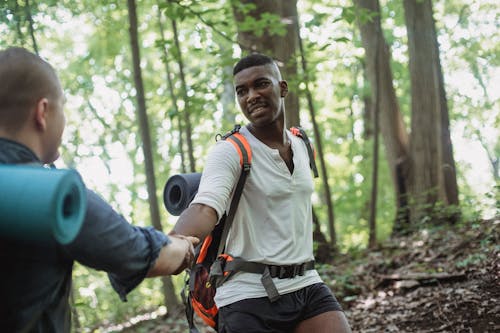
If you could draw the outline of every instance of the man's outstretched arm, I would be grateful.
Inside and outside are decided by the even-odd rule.
[[[203,240],[213,229],[217,223],[218,217],[216,210],[207,205],[195,203],[185,210],[179,217],[178,221],[169,235],[177,235],[194,236],[201,240]]]

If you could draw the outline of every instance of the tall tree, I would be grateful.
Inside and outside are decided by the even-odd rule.
[[[183,137],[185,133],[183,127],[183,122],[181,118],[177,100],[177,95],[174,90],[174,86],[171,73],[168,54],[167,43],[165,38],[165,34],[163,24],[161,11],[162,10],[158,9],[158,17],[160,33],[160,38],[162,46],[163,60],[165,64],[167,83],[174,110],[174,117],[177,121],[179,139],[178,142],[179,151],[181,158],[181,172],[186,174],[185,159],[185,152],[183,148],[184,144]]]
[[[439,45],[434,20],[432,19],[431,23],[430,28],[432,33],[433,43],[433,47],[432,51],[434,55],[432,61],[436,69],[438,77],[439,103],[441,122],[441,131],[440,144],[442,148],[442,169],[444,180],[444,188],[447,204],[457,206],[459,205],[459,193],[456,175],[456,168],[454,158],[453,147],[451,139],[450,128],[449,112],[444,80],[440,57]],[[429,0],[429,5],[425,7],[429,12],[432,18],[432,3]],[[454,213],[450,216],[451,222],[456,222],[457,215]]]
[[[240,46],[245,52],[259,52],[267,54],[276,59],[281,70],[284,76],[289,82],[289,92],[286,98],[286,125],[288,127],[300,124],[298,95],[297,64],[297,42],[298,40],[296,27],[296,6],[297,0],[276,0],[272,1],[264,0],[232,0],[233,11],[237,24],[238,34],[237,39]]]
[[[315,141],[319,157],[322,176],[322,180],[324,191],[324,199],[327,207],[328,217],[328,227],[330,240],[330,244],[334,250],[337,250],[337,239],[335,227],[334,207],[330,187],[328,180],[328,175],[323,150],[322,142],[319,127],[316,120],[316,113],[311,92],[309,88],[309,71],[304,50],[303,43],[300,33],[300,27],[297,9],[295,5],[295,10],[292,14],[295,18],[295,25],[301,62],[303,75],[303,81],[305,84],[305,92],[309,111],[314,133]]]
[[[380,5],[378,0],[354,0],[358,13],[358,23],[360,30],[363,47],[365,51],[366,74],[370,87],[371,100],[379,106],[379,119],[380,131],[384,141],[387,158],[392,177],[397,200],[397,212],[395,224],[395,230],[401,229],[409,220],[407,205],[407,195],[408,181],[405,173],[409,150],[408,134],[402,117],[393,83],[393,77],[390,64],[391,54],[384,37],[381,25]],[[375,112],[375,107],[369,107]],[[376,117],[371,117],[372,121]]]
[[[307,75],[307,67],[303,51],[301,52],[297,6],[297,0],[282,0],[272,1],[260,0],[256,1],[250,0],[236,1],[232,0],[234,16],[237,22],[238,36],[238,42],[243,50],[247,52],[255,51],[265,53],[275,58],[284,76],[289,83],[290,90],[285,100],[286,104],[286,127],[300,125],[298,90],[298,55],[300,55],[303,73]],[[322,152],[322,148],[317,124],[315,122],[314,107],[309,93],[308,102],[316,141],[319,151],[325,196],[325,200],[328,209],[330,240],[331,244],[335,249],[336,239],[333,208],[327,174]]]
[[[134,80],[136,89],[137,103],[137,111],[142,142],[142,148],[144,156],[150,216],[154,227],[159,230],[162,230],[161,220],[160,218],[155,177],[154,167],[149,125],[140,63],[140,53],[138,37],[136,5],[135,0],[128,0],[129,22],[129,29],[131,49],[132,53]],[[165,299],[165,303],[170,311],[179,306],[180,304],[176,297],[172,282],[170,277],[162,277],[164,287]]]
[[[188,87],[185,79],[184,68],[184,63],[180,45],[176,19],[171,20],[173,32],[175,45],[176,48],[175,53],[179,69],[179,74],[182,86],[183,95],[184,103],[184,107],[182,112],[183,116],[185,132],[186,143],[187,143],[190,172],[195,172],[196,170],[194,155],[193,145],[191,137],[192,135],[192,129],[190,117],[189,99],[188,92],[187,93]]]
[[[433,216],[433,208],[437,202],[441,202],[445,205],[453,205],[458,204],[458,190],[449,129],[449,119],[442,72],[439,57],[439,53],[431,0],[405,0],[404,3],[406,27],[407,26],[412,103],[411,104],[412,124],[410,150],[411,154],[410,172],[411,182],[410,190],[412,199],[411,212],[411,221],[418,221],[425,216]]]

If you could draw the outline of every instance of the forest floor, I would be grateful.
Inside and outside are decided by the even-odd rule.
[[[489,333],[500,332],[500,218],[472,222],[458,228],[425,228],[410,236],[391,239],[375,249],[335,258],[333,265],[322,265],[318,270],[326,282],[330,286],[342,305],[354,332],[368,333],[389,332],[448,332],[459,333],[466,332]],[[164,333],[188,332],[184,314],[181,312],[164,317],[141,322],[121,331],[126,333],[141,332]],[[201,324],[197,326],[201,333],[214,332]]]

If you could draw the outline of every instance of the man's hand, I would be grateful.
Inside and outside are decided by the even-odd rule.
[[[180,273],[185,269],[192,266],[194,263],[194,247],[199,243],[199,239],[195,237],[190,236],[176,235],[171,235],[170,237],[172,241],[171,245],[175,243],[179,242],[182,249],[180,251],[185,255],[184,259],[178,267],[172,274],[176,275]],[[187,243],[187,248],[185,247]]]
[[[176,275],[180,273],[185,269],[192,266],[194,258],[194,247],[199,243],[199,239],[195,237],[178,235],[170,235],[170,243],[162,248],[158,257],[154,265],[149,271],[147,276],[150,277],[166,275]]]

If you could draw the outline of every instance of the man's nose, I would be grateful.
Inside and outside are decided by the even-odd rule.
[[[259,96],[259,95],[256,89],[251,89],[253,88],[249,89],[247,96],[247,103],[251,104],[255,103],[255,102]]]

